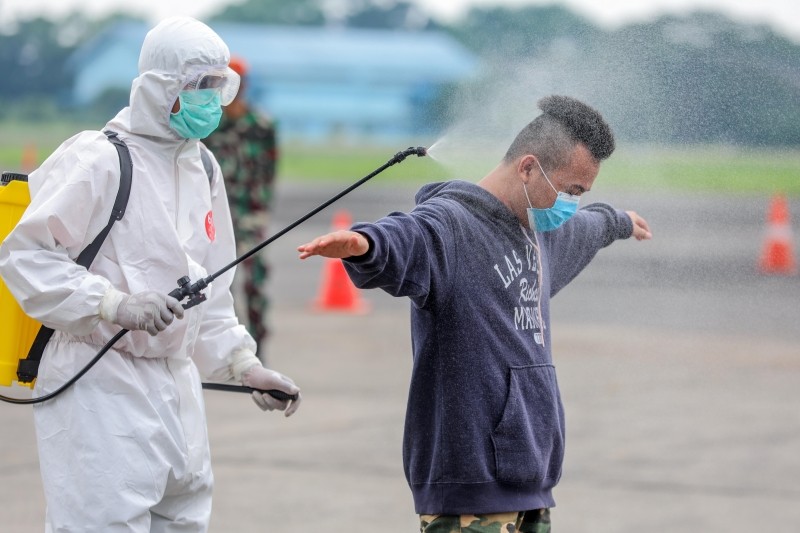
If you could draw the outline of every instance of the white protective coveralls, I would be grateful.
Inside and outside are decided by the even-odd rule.
[[[52,392],[81,369],[121,327],[101,319],[98,310],[108,287],[131,294],[152,289],[166,295],[185,274],[195,281],[221,268],[235,259],[234,237],[224,186],[217,162],[211,186],[201,161],[199,142],[180,138],[169,126],[171,108],[188,78],[207,67],[227,67],[229,49],[210,28],[191,18],[177,17],[162,22],[148,33],[140,53],[138,77],[133,81],[129,105],[107,124],[128,145],[134,166],[132,188],[124,217],[115,224],[88,271],[73,261],[107,223],[119,187],[120,164],[116,150],[100,131],[82,132],[66,141],[28,178],[33,200],[20,222],[0,248],[0,273],[27,314],[56,330],[43,355],[34,395]],[[140,531],[205,531],[208,527],[213,482],[200,378],[220,382],[240,381],[243,368],[253,364],[255,343],[235,316],[230,289],[233,271],[228,271],[204,290],[209,300],[189,310],[155,337],[144,331],[130,331],[90,371],[59,397],[33,407],[41,470],[47,503],[47,531],[93,532]]]

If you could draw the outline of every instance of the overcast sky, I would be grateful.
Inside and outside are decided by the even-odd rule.
[[[567,0],[559,0],[564,4],[600,24],[612,28],[629,22],[647,20],[661,13],[686,13],[696,9],[710,9],[723,12],[735,20],[768,23],[800,44],[800,0]],[[81,9],[91,14],[102,14],[119,10],[131,12],[153,21],[169,16],[182,14],[202,18],[224,6],[241,0],[4,0],[0,0],[0,23],[5,23],[21,16],[28,17],[34,14],[49,14],[57,16],[76,9]],[[428,11],[443,17],[455,17],[471,5],[502,5],[551,4],[555,0],[414,0]]]

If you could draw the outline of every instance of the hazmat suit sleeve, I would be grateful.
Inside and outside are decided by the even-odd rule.
[[[0,246],[0,273],[9,289],[27,314],[50,328],[67,331],[76,335],[88,335],[100,322],[99,305],[111,282],[74,263],[82,250],[98,235],[109,219],[120,181],[120,167],[116,150],[101,132],[85,132],[65,141],[29,178],[32,201],[18,224]]]
[[[254,356],[256,349],[256,344],[244,326],[240,324],[234,312],[233,299],[230,289],[235,269],[231,269],[214,280],[206,292],[208,300],[202,304],[205,309],[193,357],[195,363],[204,379],[216,382],[225,382],[238,380],[243,368],[239,371],[235,371],[235,367],[244,359],[258,365],[258,361]],[[210,273],[216,272],[237,258],[232,222],[223,180],[219,166],[212,155],[214,175],[211,187],[211,199],[216,235],[210,251],[203,266]],[[200,150],[207,149],[201,145]]]

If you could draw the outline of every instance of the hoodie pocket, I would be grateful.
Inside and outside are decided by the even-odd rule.
[[[559,396],[554,367],[550,364],[520,367],[511,367],[509,388],[502,418],[492,434],[497,477],[498,481],[517,483],[538,481],[545,487],[553,487],[560,477],[564,451],[564,435],[563,410]]]

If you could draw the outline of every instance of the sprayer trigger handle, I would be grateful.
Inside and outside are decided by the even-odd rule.
[[[281,401],[286,401],[290,400],[295,401],[299,398],[297,394],[291,395],[280,390],[274,389],[267,390],[257,389],[245,386],[219,383],[203,383],[202,385],[204,389],[252,394],[254,392],[265,393]]]
[[[188,309],[197,305],[203,302],[207,299],[206,295],[202,293],[199,293],[194,295],[183,305],[184,309]]]

